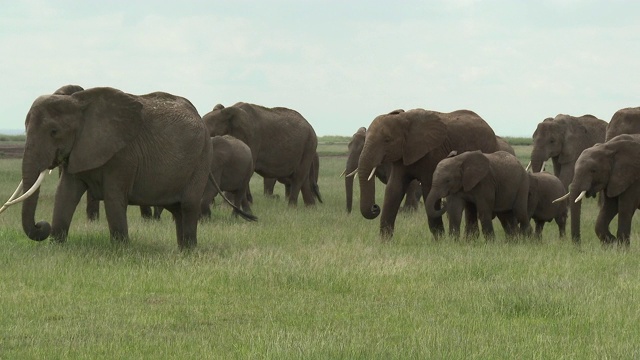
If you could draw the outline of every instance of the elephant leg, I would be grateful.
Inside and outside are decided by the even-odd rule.
[[[146,220],[152,219],[153,215],[151,206],[141,206],[139,207],[140,209],[141,217]]]
[[[567,214],[566,212],[556,217],[555,221],[558,226],[559,234],[560,239],[565,237],[566,229],[567,218]]]
[[[162,211],[163,211],[163,207],[161,206],[154,206],[153,209],[153,218],[156,220],[160,220]]]
[[[105,196],[104,202],[105,210],[110,232],[111,240],[115,242],[128,242],[128,225],[126,213],[127,211],[127,201],[126,196],[122,193],[117,196],[113,195],[113,191],[110,196]]]
[[[315,197],[310,180],[308,177],[303,184],[301,190],[301,191],[305,205],[309,206],[310,205],[315,205]]]
[[[478,214],[478,218],[482,227],[482,232],[484,236],[486,241],[491,241],[495,240],[495,237],[492,220],[493,218],[493,213],[494,203],[486,203],[481,201],[476,203]]]
[[[534,220],[535,224],[535,237],[538,241],[539,240],[542,238],[542,233],[545,223],[544,221],[538,220]]]
[[[458,241],[460,234],[460,230],[462,218],[462,214],[464,207],[464,201],[460,198],[449,196],[446,200],[447,215],[449,224],[449,236]]]
[[[87,191],[86,200],[86,211],[87,219],[90,221],[95,221],[99,219],[99,214],[100,204],[99,200],[94,199],[92,195],[88,192]]]
[[[386,187],[385,192],[384,201],[381,214],[380,227],[380,234],[383,239],[390,239],[393,235],[395,224],[395,220],[401,204],[403,196],[406,191],[406,186],[400,181],[394,181],[392,174],[392,179],[390,179]],[[442,219],[439,217],[440,223],[442,223]]]
[[[180,204],[181,209],[182,237],[179,237],[179,248],[194,248],[197,244],[197,227],[200,216],[200,201],[187,201]],[[178,232],[178,227],[176,227],[176,228]]]
[[[274,190],[276,183],[276,178],[265,178],[267,177],[263,178],[263,191],[265,196],[270,197],[274,196]]]
[[[634,200],[629,196],[623,198],[619,198],[618,203],[618,224],[617,239],[618,243],[628,247],[630,246],[630,237],[632,221],[633,216],[637,207]]]
[[[217,189],[211,183],[207,183],[200,203],[201,213],[200,218],[211,218],[211,205],[213,202],[215,197],[218,193]],[[217,180],[218,184],[220,181],[218,178]]]
[[[55,241],[62,242],[66,240],[73,215],[83,195],[88,190],[85,184],[69,176],[63,174],[57,188],[55,196],[51,232],[51,238]]]
[[[616,238],[609,230],[609,226],[614,217],[617,215],[618,207],[618,198],[611,198],[605,197],[605,198],[598,214],[596,221],[595,230],[596,234],[600,240],[604,244],[610,244],[614,242]]]
[[[465,220],[465,237],[470,240],[478,238],[480,231],[478,223],[478,219],[477,210],[475,204],[469,202],[465,202],[464,206]]]
[[[409,185],[405,195],[405,199],[403,207],[402,206],[403,211],[416,211],[418,207],[421,191],[421,186],[417,180],[413,180]]]
[[[511,240],[516,236],[517,232],[517,222],[515,216],[512,211],[506,211],[508,212],[503,212],[496,214],[503,228],[505,233],[505,237],[510,240]]]

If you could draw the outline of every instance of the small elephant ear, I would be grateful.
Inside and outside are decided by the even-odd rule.
[[[436,148],[441,146],[447,137],[447,127],[439,116],[435,113],[422,110],[412,110],[407,112],[401,113],[395,116],[405,116],[408,123],[403,153],[403,165],[409,165],[414,163]]]
[[[613,159],[613,164],[609,182],[605,190],[608,197],[617,197],[626,190],[634,183],[640,179],[640,142],[622,140],[618,142],[610,144],[614,148]]]
[[[81,104],[84,123],[77,134],[76,141],[69,157],[68,169],[69,173],[75,173],[92,169],[102,166],[116,153],[137,137],[142,126],[142,104],[133,96],[112,88],[95,88],[75,93],[71,95],[78,100]]]
[[[490,163],[486,156],[479,151],[474,151],[468,153],[463,162],[462,167],[462,180],[463,190],[466,192],[472,189],[483,179],[488,175],[490,167]]]

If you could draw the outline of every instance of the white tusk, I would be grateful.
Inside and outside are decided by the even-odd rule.
[[[576,197],[575,203],[577,203],[581,200],[583,199],[586,194],[586,191],[583,190],[577,198]]]
[[[23,201],[34,193],[40,186],[43,180],[47,173],[47,170],[43,170],[40,174],[36,181],[31,188],[22,195],[16,199],[14,200],[8,201],[5,205],[9,206]]]
[[[345,176],[346,177],[348,177],[357,176],[357,172],[358,170],[356,167],[356,169]]]
[[[367,180],[368,181],[369,181],[373,178],[375,171],[377,167],[374,167],[371,172]]]
[[[21,181],[14,192],[11,196],[7,201],[7,203],[13,200],[17,197],[18,193],[22,191],[22,188],[23,182],[21,179]],[[1,213],[11,205],[4,204],[0,209],[0,213]]]
[[[339,177],[343,177],[345,175],[346,171],[346,169],[344,170],[343,171],[339,176]]]
[[[570,195],[570,193],[568,193],[563,196],[559,198],[552,201],[552,203],[555,203],[563,201],[567,199]]]
[[[528,172],[531,168],[531,161],[529,161],[528,165],[527,165],[525,170]]]
[[[541,170],[541,172],[544,172],[545,171],[546,163],[547,162],[543,162]]]

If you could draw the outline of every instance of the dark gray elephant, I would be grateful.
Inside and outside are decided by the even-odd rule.
[[[425,205],[429,216],[433,218],[440,218],[447,208],[437,209],[436,205],[439,200],[451,196],[456,197],[475,206],[485,239],[490,240],[495,238],[492,221],[495,215],[515,218],[521,235],[529,235],[531,231],[528,212],[528,203],[529,177],[518,159],[513,155],[503,151],[486,154],[479,151],[469,151],[458,155],[449,157],[440,161],[435,170],[431,189],[425,201]],[[508,227],[504,229],[508,236],[513,234],[514,230]]]
[[[544,172],[537,173],[529,173],[528,209],[529,215],[534,221],[536,225],[535,230],[535,236],[540,239],[545,223],[555,220],[558,226],[559,236],[564,238],[568,211],[568,200],[554,201],[564,195],[567,191],[561,181],[554,175]]]
[[[83,194],[87,191],[96,199],[104,200],[111,238],[115,240],[128,240],[128,230],[126,211],[127,205],[162,205],[171,211],[176,221],[177,242],[180,248],[194,247],[197,242],[197,225],[200,212],[200,201],[209,176],[209,165],[211,161],[211,142],[206,128],[196,110],[188,100],[170,94],[158,92],[140,96],[131,95],[115,89],[104,87],[75,92],[71,95],[46,95],[36,99],[26,117],[26,140],[22,168],[22,187],[28,190],[21,196],[8,202],[6,206],[22,201],[22,226],[29,239],[40,241],[52,236],[57,242],[66,240],[73,214]],[[58,166],[62,168],[61,178],[56,191],[52,224],[44,221],[35,223],[34,218],[39,196],[39,186],[46,171]]]
[[[346,167],[343,173],[345,177],[346,207],[348,214],[352,209],[354,176],[358,166],[358,162],[364,145],[366,134],[366,127],[361,127],[353,135],[348,145],[348,152],[347,156]],[[416,179],[410,183],[405,196],[405,201],[403,207],[404,210],[412,211],[417,210],[420,198],[422,197],[422,189],[420,184]],[[386,184],[391,172],[392,165],[389,161],[376,168],[375,175],[383,184]]]
[[[617,242],[626,246],[630,245],[630,234],[633,215],[640,205],[640,134],[623,134],[615,137],[605,143],[597,145],[583,151],[576,163],[575,172],[571,188],[568,196],[571,203],[579,202],[587,195],[594,195],[600,191],[603,199],[596,221],[595,232],[599,239],[606,244]],[[618,230],[615,236],[609,231],[609,225],[616,214],[618,218]],[[572,229],[575,222],[580,227],[580,218],[574,219],[576,215],[572,211]]]
[[[634,108],[626,108],[618,110],[612,117],[607,127],[606,132],[605,141],[608,141],[618,135],[625,134],[640,134],[640,107],[636,107]]]
[[[211,138],[213,154],[211,165],[211,172],[219,186],[219,190],[224,191],[232,195],[232,201],[237,207],[242,209],[245,213],[252,214],[251,208],[246,195],[249,188],[249,183],[254,170],[252,155],[251,151],[245,143],[229,135],[215,136]],[[201,210],[202,216],[211,217],[210,205],[218,194],[218,189],[211,183],[207,183],[203,197]],[[239,215],[238,211],[234,208],[234,215]]]
[[[363,149],[358,164],[358,173],[360,188],[360,211],[364,218],[373,219],[382,213],[380,224],[380,233],[383,238],[390,238],[393,234],[397,214],[403,197],[411,181],[418,180],[422,187],[422,194],[428,194],[431,188],[433,173],[439,161],[445,158],[452,151],[462,152],[473,150],[479,150],[489,153],[497,150],[497,146],[495,134],[489,125],[480,117],[472,111],[462,110],[446,113],[417,109],[404,112],[400,110],[376,117],[368,128]],[[386,162],[392,163],[392,171],[385,190],[383,210],[375,203],[375,181],[371,181],[376,169]],[[430,230],[437,238],[445,231],[441,217],[428,216]]]
[[[496,138],[498,146],[498,150],[503,151],[505,151],[515,156],[515,151],[513,147],[503,138],[499,136],[496,136]]]
[[[567,115],[559,115],[554,118],[549,118],[538,124],[533,136],[533,148],[531,154],[531,169],[535,172],[539,172],[544,162],[551,157],[553,163],[554,173],[561,181],[565,188],[569,189],[569,185],[574,177],[574,169],[576,162],[582,151],[594,145],[605,141],[607,123],[591,115],[586,115],[579,117],[575,117]],[[573,221],[580,218],[581,203],[570,203],[570,211],[576,214],[575,218],[572,214],[571,236],[574,240],[579,241],[580,235],[579,224],[574,224]]]
[[[315,199],[313,190],[308,180],[313,160],[317,147],[317,138],[314,130],[304,117],[294,110],[280,107],[270,108],[241,102],[229,107],[218,105],[203,118],[211,136],[228,134],[237,138],[246,143],[252,151],[255,170],[258,174],[266,178],[287,179],[291,185],[291,189],[288,199],[288,204],[295,207],[300,192],[306,205],[315,205]]]
[[[319,155],[316,153],[314,156],[309,175],[308,180],[309,184],[316,199],[321,203],[323,202],[318,183],[319,178],[320,164]],[[263,178],[263,184],[264,194],[269,197],[274,197],[274,191],[276,182],[279,182],[285,185],[285,197],[289,198],[291,185],[289,178],[282,178],[278,179],[272,178]]]

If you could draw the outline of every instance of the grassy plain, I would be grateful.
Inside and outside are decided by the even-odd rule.
[[[506,243],[499,229],[496,242],[433,240],[427,228],[424,211],[399,214],[393,241],[383,244],[378,238],[378,220],[368,221],[357,212],[346,215],[342,173],[345,157],[322,156],[320,183],[324,203],[312,208],[288,208],[283,200],[283,186],[275,188],[281,199],[263,198],[259,176],[252,180],[255,203],[252,208],[260,220],[253,224],[232,217],[228,208],[214,208],[214,220],[200,224],[198,249],[185,254],[178,251],[172,222],[166,214],[160,222],[142,221],[135,206],[129,210],[130,244],[122,245],[110,243],[104,213],[99,222],[88,223],[79,205],[67,243],[32,242],[21,231],[19,206],[7,209],[0,217],[0,358],[155,358],[366,359],[581,358],[640,358],[640,245],[634,232],[629,251],[602,248],[592,232],[595,202],[589,198],[583,212],[583,243],[577,247],[567,239],[559,239],[555,223],[546,225],[542,242],[525,241]],[[0,196],[9,197],[20,179],[20,160],[0,160]],[[50,219],[56,182],[55,174],[44,182],[37,220]],[[524,163],[531,149],[524,146],[515,148]],[[378,186],[378,203],[382,201],[383,186]]]

